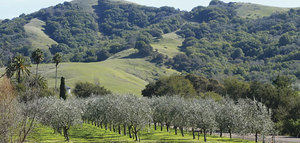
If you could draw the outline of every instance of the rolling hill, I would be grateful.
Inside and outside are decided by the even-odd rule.
[[[238,8],[236,10],[239,16],[246,18],[261,18],[267,16],[269,16],[274,13],[281,12],[286,12],[291,9],[289,8],[283,8],[267,6],[257,4],[247,3],[237,3]]]
[[[142,58],[137,59],[133,59],[123,58],[130,54],[136,51],[132,49],[130,49],[125,52],[119,53],[107,60],[102,62],[84,63],[62,63],[59,67],[58,72],[58,76],[61,77],[62,76],[66,78],[66,84],[72,88],[73,88],[76,82],[85,82],[85,81],[94,83],[98,82],[115,93],[126,94],[130,94],[141,95],[141,90],[145,88],[145,85],[161,76],[164,76],[179,73],[174,70],[163,67],[158,67],[154,64],[149,62]],[[45,77],[47,78],[50,87],[54,87],[55,81],[55,68],[54,64],[42,64],[39,72]],[[32,70],[34,71],[35,66],[33,64]]]
[[[52,39],[47,35],[44,33],[44,29],[43,26],[45,26],[45,22],[35,18],[36,19],[33,19],[28,23],[25,25],[24,26],[25,31],[27,36],[27,40],[31,42],[32,47],[34,47],[42,49],[48,49],[51,45],[56,44],[58,43]]]
[[[41,48],[45,54],[45,67],[50,66],[52,56],[56,53],[63,53],[65,65],[61,69],[63,73],[74,72],[78,68],[78,73],[70,74],[70,84],[74,85],[76,77],[92,81],[97,78],[106,85],[116,91],[121,92],[116,86],[101,79],[105,79],[103,72],[115,71],[112,77],[120,78],[124,77],[123,81],[114,80],[115,83],[137,85],[135,89],[127,90],[137,93],[136,89],[140,89],[148,82],[163,74],[167,70],[160,67],[165,67],[186,73],[193,73],[211,78],[221,79],[230,76],[235,76],[241,79],[248,80],[270,81],[275,76],[279,74],[287,75],[295,81],[299,81],[298,67],[299,63],[299,49],[300,9],[292,9],[278,8],[246,3],[227,3],[217,0],[213,0],[208,7],[199,6],[190,11],[183,11],[167,6],[158,8],[145,6],[121,0],[74,0],[43,9],[31,14],[25,15],[9,20],[1,21],[0,26],[0,67],[6,66],[13,55],[20,53],[29,58],[32,49]],[[131,54],[135,48],[147,53],[136,57],[124,57],[123,54]],[[53,72],[45,71],[45,75],[50,78],[50,83],[53,83]],[[85,75],[84,71],[91,71],[95,68],[98,72]],[[144,46],[135,47],[136,42],[145,42]],[[134,71],[135,67],[142,68]],[[128,86],[124,86],[125,91]]]

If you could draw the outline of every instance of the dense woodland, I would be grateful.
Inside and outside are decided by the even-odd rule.
[[[299,77],[299,67],[297,69],[299,57],[299,31],[300,9],[292,9],[287,12],[275,13],[268,17],[253,19],[238,17],[236,10],[239,6],[234,3],[224,3],[220,1],[212,1],[208,7],[197,6],[190,12],[182,11],[169,7],[153,8],[124,2],[104,0],[99,0],[97,5],[86,7],[79,3],[68,2],[44,9],[29,15],[22,15],[11,20],[3,20],[0,25],[0,33],[1,37],[0,41],[1,65],[7,65],[9,61],[16,53],[20,53],[25,56],[30,57],[30,52],[39,47],[32,47],[30,42],[26,38],[27,36],[23,26],[34,18],[38,18],[46,23],[44,32],[59,44],[55,45],[49,45],[49,50],[44,50],[46,62],[50,62],[52,56],[56,53],[64,53],[64,61],[79,62],[88,62],[103,61],[115,53],[131,48],[137,48],[141,52],[132,56],[145,57],[150,61],[156,63],[161,66],[165,65],[180,71],[211,77],[218,78],[226,76],[236,76],[246,80],[254,80],[258,79],[268,81],[279,74],[283,74],[288,75],[295,80]],[[151,48],[150,43],[162,37],[162,34],[169,33],[174,31],[185,39],[180,48],[184,53],[171,58],[155,51]]]

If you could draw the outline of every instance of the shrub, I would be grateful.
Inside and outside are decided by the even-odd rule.
[[[75,87],[74,91],[73,91],[76,96],[81,98],[85,98],[89,97],[93,95],[104,95],[111,94],[111,91],[107,89],[104,88],[104,87],[97,85],[87,82],[80,82],[76,84]]]
[[[184,78],[183,76],[180,76],[176,75],[178,76],[163,77],[154,83],[151,83],[146,86],[146,90],[145,88],[142,92],[142,95],[148,97],[156,96],[173,95],[178,95],[186,97],[194,96],[196,93],[196,92],[192,84],[189,80]]]

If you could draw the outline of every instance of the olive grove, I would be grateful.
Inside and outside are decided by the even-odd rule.
[[[256,140],[257,142],[258,134],[265,135],[273,134],[274,126],[271,117],[271,112],[262,103],[255,101],[246,99],[242,99],[236,102],[231,99],[227,98],[217,102],[211,99],[187,99],[177,96],[168,96],[148,98],[140,98],[130,95],[123,95],[121,96],[111,95],[101,96],[85,99],[85,106],[84,113],[82,117],[85,122],[94,124],[96,126],[122,134],[138,140],[140,139],[138,133],[147,126],[153,124],[156,131],[159,123],[162,131],[164,126],[169,133],[172,127],[177,135],[178,128],[184,137],[184,130],[192,130],[195,140],[195,132],[202,132],[204,136],[204,141],[207,141],[206,136],[208,132],[218,131],[221,137],[223,132],[230,133],[230,138],[232,133],[241,134],[255,134]]]
[[[205,142],[207,142],[207,133],[218,132],[222,137],[222,133],[249,134],[254,134],[258,142],[258,135],[269,135],[274,133],[274,126],[271,117],[271,111],[266,108],[262,103],[247,99],[241,99],[235,102],[227,97],[220,101],[215,101],[211,99],[193,98],[185,98],[178,96],[167,96],[147,98],[145,97],[137,97],[133,95],[106,95],[104,96],[97,96],[86,98],[72,98],[64,100],[57,97],[48,97],[36,98],[26,102],[19,102],[15,100],[10,100],[11,103],[15,102],[18,107],[12,105],[8,106],[4,104],[6,100],[1,100],[1,106],[7,106],[12,112],[1,110],[1,141],[8,141],[11,132],[17,128],[21,131],[17,133],[20,139],[16,142],[25,142],[27,136],[37,123],[52,127],[54,132],[62,134],[67,142],[70,140],[69,135],[69,129],[73,126],[83,123],[92,124],[98,127],[128,136],[137,141],[141,141],[141,132],[148,128],[148,131],[153,124],[156,131],[159,124],[162,130],[166,127],[167,132],[174,131],[176,135],[179,129],[182,136],[186,136],[184,130],[193,132],[193,139],[196,139],[195,134],[197,132],[199,137],[199,133],[203,133]],[[15,120],[5,120],[2,115],[11,115],[7,118],[19,117]]]

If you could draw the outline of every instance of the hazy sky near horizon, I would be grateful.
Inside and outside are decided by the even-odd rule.
[[[70,0],[0,0],[0,19],[3,19],[16,17],[23,13],[28,14],[40,10],[38,9],[49,7],[65,1],[72,1]],[[194,7],[201,5],[203,6],[207,6],[211,0],[128,0],[126,1],[131,1],[140,4],[150,6],[160,7],[163,6],[170,6],[181,9],[182,10],[190,10]],[[270,6],[283,7],[300,7],[300,0],[222,0],[225,2],[247,2],[266,5]]]

